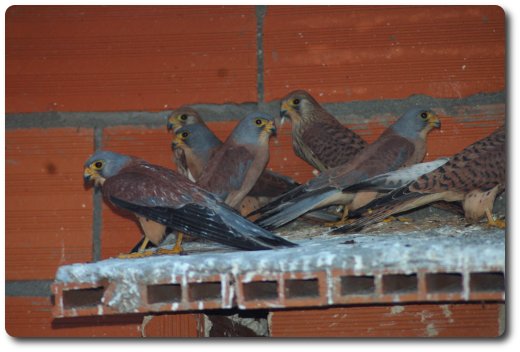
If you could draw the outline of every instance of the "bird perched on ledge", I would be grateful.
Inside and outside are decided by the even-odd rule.
[[[451,157],[447,163],[409,182],[401,187],[355,211],[353,215],[363,217],[333,231],[339,233],[356,231],[392,215],[420,207],[424,205],[439,201],[462,201],[466,219],[472,223],[486,215],[489,224],[499,227],[504,227],[503,223],[494,219],[492,215],[492,211],[495,198],[505,189],[506,178],[505,163],[505,128],[501,127],[490,135],[478,141]],[[371,183],[360,186],[378,188],[378,184]]]
[[[179,164],[178,169],[181,173],[193,180],[197,182],[201,174],[214,154],[222,144],[222,143],[207,126],[197,112],[193,109],[189,107],[182,107],[172,113],[168,119],[167,126],[168,130],[173,132],[172,146],[175,156],[174,161]],[[264,170],[251,190],[243,201],[241,207],[242,214],[246,214],[259,207],[268,203],[273,198],[282,194],[299,185],[298,183],[290,178],[268,170]]]
[[[203,188],[211,192],[233,208],[238,209],[240,203],[251,190],[264,170],[269,160],[269,140],[272,134],[277,133],[273,118],[267,114],[259,112],[255,112],[248,115],[239,122],[225,142],[213,155],[206,166],[197,182]]]
[[[167,227],[180,232],[173,252],[181,252],[180,242],[184,233],[245,250],[259,250],[294,246],[294,244],[265,230],[245,219],[228,206],[222,203],[213,195],[174,171],[145,161],[137,158],[108,151],[98,151],[87,160],[84,166],[84,180],[102,188],[103,197],[109,204],[132,213],[136,216],[144,232],[146,239],[141,247],[145,249],[148,241],[158,246],[165,236]]]
[[[343,125],[333,116],[329,113],[308,93],[302,90],[298,90],[290,93],[281,100],[280,114],[282,121],[286,117],[291,120],[292,126],[293,147],[295,154],[321,172],[348,163],[366,147],[367,143],[353,131]]]
[[[376,197],[377,192],[342,192],[346,187],[371,177],[420,162],[424,158],[426,150],[426,136],[431,129],[440,127],[440,122],[433,112],[422,108],[413,108],[407,112],[385,131],[375,142],[368,146],[356,157],[349,163],[323,172],[317,177],[279,197],[274,201],[250,215],[261,214],[260,218],[255,222],[265,228],[270,229],[277,228],[291,221],[312,210],[335,204],[345,205],[343,220],[345,220],[349,211],[360,207],[369,202]]]

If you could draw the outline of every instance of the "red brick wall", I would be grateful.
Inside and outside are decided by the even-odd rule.
[[[83,161],[99,146],[144,157],[152,162],[172,167],[169,142],[164,126],[134,126],[130,117],[118,126],[107,116],[106,127],[71,117],[73,112],[132,112],[169,110],[184,104],[239,104],[249,102],[269,103],[296,89],[307,89],[322,103],[355,101],[368,107],[375,102],[391,105],[397,99],[406,102],[412,94],[432,97],[441,107],[449,101],[453,109],[439,109],[443,115],[443,130],[432,133],[428,145],[428,159],[452,154],[487,134],[504,122],[505,52],[505,23],[502,8],[491,6],[322,6],[267,6],[140,6],[111,7],[87,6],[12,6],[6,13],[6,282],[25,280],[50,281],[59,265],[93,260],[95,250],[104,259],[130,249],[141,236],[137,225],[102,206],[101,244],[94,243],[92,222],[94,209],[92,190],[84,189],[81,176]],[[8,333],[18,336],[139,336],[143,317],[122,317],[99,321],[53,321],[49,314],[50,298],[17,293],[6,301]],[[294,155],[287,125],[272,144],[271,168],[304,181],[310,177],[312,169]],[[392,110],[372,113],[369,108],[362,117],[347,111],[340,117],[370,142],[396,117]],[[186,322],[181,314],[154,320],[159,334],[196,335],[196,322],[190,317],[190,332],[167,327]],[[224,139],[240,116],[231,116],[208,124]]]

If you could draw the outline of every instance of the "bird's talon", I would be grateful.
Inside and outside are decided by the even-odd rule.
[[[151,256],[155,253],[154,252],[153,250],[145,250],[147,251],[139,252],[127,253],[122,253],[117,256],[118,259],[130,259],[141,258]]]
[[[177,247],[177,246],[173,248],[172,249],[160,248],[156,250],[155,255],[181,255],[185,254],[181,246]]]
[[[493,221],[488,221],[486,225],[489,227],[495,227],[500,229],[504,229],[506,228],[506,224],[505,220],[496,219],[498,220],[493,219]]]
[[[396,221],[396,218],[394,216],[390,216],[388,217],[381,222],[383,222],[387,223],[391,222]]]

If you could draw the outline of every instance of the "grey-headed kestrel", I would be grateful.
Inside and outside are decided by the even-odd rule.
[[[203,188],[211,192],[233,208],[238,209],[241,202],[252,189],[263,172],[269,160],[269,142],[271,135],[276,132],[274,118],[267,114],[259,112],[249,114],[238,123],[222,146],[215,152],[204,169],[197,183]]]
[[[183,126],[196,124],[205,126],[207,128],[205,123],[196,110],[188,106],[183,106],[178,109],[173,111],[167,118],[167,130],[174,133]],[[172,144],[173,157],[173,161],[177,167],[177,171],[194,182],[198,179],[192,175],[193,170],[189,169],[188,161],[183,149],[179,148],[173,148]],[[212,136],[218,140],[216,136]]]
[[[173,133],[172,149],[174,150],[175,155],[182,155],[182,158],[178,161],[177,156],[174,161],[181,163],[183,169],[188,170],[184,175],[190,175],[192,180],[197,181],[200,176],[202,170],[222,143],[207,126],[197,111],[190,107],[182,107],[171,114],[168,119],[167,125],[167,129]],[[299,185],[298,183],[289,177],[265,169],[248,195],[254,197],[260,197],[269,199],[284,193]],[[180,133],[177,132],[185,126],[195,126],[199,127],[187,127]]]
[[[505,130],[502,126],[490,135],[476,142],[450,158],[448,162],[432,171],[407,182],[401,187],[377,199],[355,211],[352,215],[362,217],[345,226],[338,228],[333,232],[349,232],[358,230],[392,215],[411,210],[438,201],[445,201],[450,202],[461,201],[467,221],[475,222],[486,215],[489,224],[504,227],[500,221],[495,221],[492,215],[493,204],[497,195],[504,191],[506,183]],[[381,189],[377,182],[363,182],[363,184],[353,185],[350,189],[363,188]]]
[[[183,233],[245,250],[259,250],[294,246],[294,244],[265,230],[245,219],[232,209],[218,200],[215,196],[176,172],[160,166],[151,164],[141,159],[108,151],[98,151],[87,160],[84,166],[84,180],[102,188],[102,193],[105,201],[116,207],[133,213],[138,219],[146,238],[141,248],[146,248],[148,241],[156,245],[160,244],[169,228],[180,232],[173,253],[181,251],[180,243]]]
[[[368,178],[384,173],[421,162],[426,152],[426,136],[431,129],[440,127],[440,120],[432,111],[421,108],[413,108],[407,112],[388,128],[383,133],[376,141],[368,146],[356,157],[349,163],[323,172],[317,177],[279,197],[274,201],[252,214],[262,214],[256,222],[266,229],[278,228],[310,211],[332,205],[345,205],[343,220],[347,217],[349,211],[360,207],[374,199],[377,195],[376,191],[343,192],[344,188]]]
[[[280,115],[282,119],[288,117],[292,124],[292,131],[293,147],[295,154],[321,172],[348,163],[362,151],[368,144],[352,130],[344,126],[333,116],[328,112],[308,93],[302,90],[298,90],[290,93],[281,100]]]

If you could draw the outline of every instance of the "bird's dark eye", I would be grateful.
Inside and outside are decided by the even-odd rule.
[[[186,120],[187,119],[187,115],[186,114],[182,114],[181,116],[180,114],[180,119],[182,120]]]
[[[293,102],[294,105],[298,105],[300,103],[300,99],[294,99]]]
[[[98,161],[94,164],[95,168],[99,169],[102,168],[103,164],[101,161]]]
[[[184,132],[180,135],[184,138],[185,138],[189,136],[189,133],[188,132]]]
[[[258,119],[255,121],[256,125],[260,125],[264,122],[260,119]]]
[[[420,116],[421,116],[422,119],[426,119],[428,116],[429,115],[425,112],[422,112]]]

